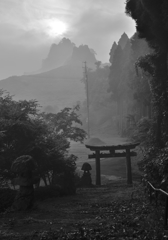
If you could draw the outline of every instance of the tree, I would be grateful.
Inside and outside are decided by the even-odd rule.
[[[142,57],[150,53],[150,49],[147,44],[147,42],[143,39],[139,39],[137,33],[135,33],[131,38],[130,40],[132,52],[132,55],[130,60],[129,85],[130,88],[133,93],[133,101],[135,102],[134,107],[136,114],[136,118],[137,122],[141,117],[147,117],[151,118],[151,111],[152,113],[151,106],[151,92],[149,83],[149,79],[152,77],[150,75],[145,73],[142,69],[137,66],[136,63],[140,57]]]
[[[138,60],[136,65],[142,69],[146,73],[150,76],[150,87],[152,96],[153,106],[153,115],[154,117],[152,123],[148,132],[147,131],[147,136],[149,136],[149,141],[150,145],[148,149],[145,154],[144,158],[140,162],[140,167],[142,171],[143,169],[145,179],[151,182],[156,186],[160,188],[166,189],[168,182],[167,172],[168,140],[168,68],[167,60],[168,58],[168,26],[167,22],[168,18],[168,2],[165,0],[156,1],[158,0],[136,0],[138,1],[131,0],[127,0],[126,5],[126,13],[130,16],[135,20],[136,24],[137,31],[140,38],[145,38],[152,50],[153,51]]]
[[[114,54],[117,47],[117,46],[116,42],[114,42],[111,49],[109,54],[110,56],[109,62],[112,64],[113,62]]]
[[[0,168],[6,176],[10,175],[10,167],[14,159],[22,155],[28,154],[34,146],[35,139],[46,132],[46,128],[42,122],[37,116],[38,116],[37,110],[38,106],[37,102],[35,100],[27,101],[26,100],[22,101],[14,101],[10,95],[8,94],[5,95],[3,91],[1,91],[0,102],[0,131],[3,132],[2,140],[0,151],[1,151],[0,164]]]
[[[77,113],[79,111],[79,107],[78,105],[72,108],[65,108],[56,114],[51,113],[45,114],[42,115],[54,133],[64,139],[68,139],[70,140],[83,142],[86,136],[86,133],[82,128],[78,127],[82,125],[82,123]]]
[[[118,45],[114,53],[113,63],[110,67],[109,82],[109,90],[112,94],[112,98],[115,100],[117,100],[119,97],[119,91],[118,87],[121,81],[122,67],[122,60],[123,52],[120,46],[121,45]]]
[[[23,155],[29,155],[33,157],[37,163],[40,176],[44,181],[47,186],[47,179],[51,185],[54,173],[64,173],[70,170],[72,179],[69,179],[70,182],[73,179],[76,166],[75,161],[76,157],[67,153],[70,146],[70,140],[79,141],[83,141],[86,135],[84,130],[77,126],[82,124],[78,116],[77,111],[79,110],[78,105],[72,109],[67,107],[57,114],[48,113],[50,114],[40,113],[38,110],[38,105],[35,100],[27,101],[16,101],[12,99],[12,97],[1,92],[0,103],[0,154],[0,173],[3,178],[11,179],[12,177],[10,169],[13,161],[17,158]]]
[[[105,66],[97,69],[94,71],[88,71],[88,79],[89,99],[90,121],[90,128],[92,132],[104,131],[113,131],[113,125],[112,127],[113,121],[112,119],[115,113],[115,107],[113,102],[111,102],[110,97],[110,93],[107,93],[108,85],[108,76],[110,71],[109,66]],[[83,126],[85,122],[86,124],[87,114],[87,108],[86,101],[85,101],[81,109],[81,113],[83,120]],[[81,80],[83,81],[85,85],[85,90],[86,88],[86,79],[84,78]]]
[[[126,127],[126,117],[128,113],[128,103],[130,99],[131,94],[130,93],[129,85],[130,77],[129,75],[131,66],[130,63],[132,55],[132,51],[130,43],[126,34],[123,34],[121,38],[123,43],[123,45],[122,43],[123,49],[119,44],[117,47],[114,53],[112,63],[110,67],[109,82],[109,88],[108,90],[111,94],[111,99],[116,103],[117,111],[117,117],[116,115],[118,127],[118,132],[122,135],[124,134]],[[123,36],[125,40],[123,41]]]
[[[97,61],[95,62],[96,68],[97,69],[99,69],[101,65],[101,61]]]
[[[53,184],[57,178],[58,174],[64,174],[64,179],[69,173],[71,177],[72,177],[75,170],[76,166],[75,162],[77,158],[73,155],[68,156],[68,150],[70,146],[70,140],[83,142],[86,136],[86,132],[79,126],[83,124],[82,123],[77,113],[79,109],[78,105],[73,108],[65,108],[56,114],[50,113],[43,113],[40,115],[47,126],[47,133],[36,140],[34,148],[31,153],[32,156],[34,156],[38,163],[40,173],[46,185],[47,185],[47,177],[49,184]],[[73,180],[70,177],[69,181]],[[70,171],[68,174],[67,169]],[[65,186],[65,180],[64,183]]]
[[[134,19],[136,23],[136,27],[139,37],[146,39],[149,45],[153,50],[153,53],[146,56],[140,59],[138,65],[145,71],[151,74],[152,78],[150,84],[152,92],[153,101],[155,109],[155,117],[157,124],[156,139],[156,143],[162,148],[168,140],[168,124],[167,126],[168,118],[168,71],[167,67],[168,45],[168,26],[167,22],[168,18],[167,14],[168,10],[168,2],[165,0],[156,1],[158,0],[136,0],[138,1],[130,0],[126,0],[126,13]]]

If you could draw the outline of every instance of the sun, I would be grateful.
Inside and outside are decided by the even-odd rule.
[[[53,19],[48,19],[45,21],[46,29],[47,34],[51,37],[54,37],[62,35],[67,31],[67,25],[63,22],[57,19],[55,19],[51,18]]]

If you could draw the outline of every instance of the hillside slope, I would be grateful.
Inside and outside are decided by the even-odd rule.
[[[83,74],[82,63],[80,67],[73,66],[68,65],[57,68],[43,73],[31,75],[15,76],[10,77],[1,81],[0,82],[0,89],[7,90],[10,94],[14,95],[14,99],[18,100],[23,99],[29,100],[31,99],[35,99],[39,101],[40,105],[45,106],[51,105],[52,106],[58,106],[61,108],[74,105],[78,101],[83,101],[85,98],[84,84],[80,80]]]
[[[52,112],[57,111],[65,107],[70,107],[79,102],[83,102],[86,97],[85,94],[84,85],[81,81],[83,74],[83,70],[84,62],[87,61],[87,67],[94,69],[96,60],[94,52],[86,45],[81,45],[78,47],[68,39],[64,38],[59,44],[52,44],[48,54],[47,58],[42,61],[42,67],[34,73],[24,75],[20,76],[14,76],[4,79],[0,81],[0,89],[6,90],[8,92],[12,95],[14,95],[14,99],[18,100],[22,100],[24,99],[28,100],[32,99],[36,99],[44,109],[52,109]]]

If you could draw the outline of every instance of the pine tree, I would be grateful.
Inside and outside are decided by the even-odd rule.
[[[117,46],[116,42],[114,42],[111,49],[109,54],[110,56],[109,62],[112,64],[113,62],[114,54],[117,47]]]

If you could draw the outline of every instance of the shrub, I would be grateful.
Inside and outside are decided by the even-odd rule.
[[[7,208],[11,207],[14,201],[17,191],[15,190],[13,190],[9,188],[0,188],[0,212],[2,212],[6,210]]]
[[[166,191],[166,187],[168,183],[168,142],[165,147],[161,149],[154,147],[150,148],[144,157],[142,161],[139,162],[139,166],[140,170],[144,172],[143,179],[149,181],[157,187],[160,187],[165,189]]]
[[[55,160],[54,170],[52,178],[52,185],[59,185],[61,188],[61,195],[68,195],[75,194],[76,192],[76,161],[77,157],[73,155],[69,155],[71,156],[64,156],[56,161]]]

